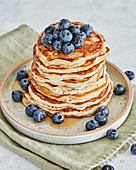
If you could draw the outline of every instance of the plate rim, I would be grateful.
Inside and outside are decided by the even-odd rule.
[[[41,131],[37,129],[32,128],[27,126],[15,119],[10,115],[10,112],[6,106],[5,102],[4,101],[3,93],[5,85],[10,75],[17,69],[21,66],[33,60],[33,57],[22,62],[11,69],[6,75],[2,81],[0,87],[0,103],[2,108],[7,115],[8,116],[14,121],[18,124],[24,128],[31,130],[35,132],[41,133],[47,135],[56,136],[60,137],[59,136],[69,137],[80,136],[91,134],[95,134],[95,133],[103,130],[106,129],[111,126],[124,116],[127,111],[130,110],[131,105],[133,100],[133,93],[132,86],[129,79],[128,78],[122,70],[114,64],[106,60],[106,63],[112,67],[119,72],[124,79],[127,85],[128,95],[128,99],[125,108],[118,117],[113,120],[109,123],[103,126],[92,131],[87,131],[78,133],[68,134],[59,134],[47,132]]]

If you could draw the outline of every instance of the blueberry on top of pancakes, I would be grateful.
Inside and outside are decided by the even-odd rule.
[[[52,26],[49,26],[45,28],[45,34],[53,34],[53,30],[54,31],[56,27]]]
[[[47,27],[44,32],[45,34],[42,39],[42,42],[44,46],[52,46],[53,44],[53,49],[57,51],[61,51],[65,53],[65,54],[69,54],[73,53],[76,48],[81,48],[84,44],[84,42],[88,36],[92,35],[93,31],[93,27],[88,24],[85,24],[80,27],[79,26],[75,24],[71,25],[70,21],[67,19],[61,19],[58,24],[58,28],[52,25]],[[69,41],[69,44],[64,44],[62,47],[62,44],[55,40],[59,40],[63,42],[64,43],[68,43]]]
[[[67,19],[64,19],[60,20],[60,22],[58,24],[59,29],[61,30],[68,29],[71,25],[70,21]]]

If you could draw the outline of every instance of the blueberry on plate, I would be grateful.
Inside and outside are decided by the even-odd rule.
[[[75,36],[72,41],[73,45],[74,43],[75,48],[80,48],[84,45],[84,41],[81,37],[77,36]]]
[[[94,117],[95,120],[99,122],[99,126],[100,124],[101,126],[106,124],[107,120],[107,118],[106,114],[101,112],[97,112],[95,116]]]
[[[115,129],[110,129],[107,131],[107,135],[109,139],[113,139],[113,140],[118,138],[119,134],[119,132]]]
[[[134,79],[135,75],[133,71],[125,71],[125,73],[129,79],[130,80]]]
[[[78,25],[71,25],[71,27],[69,29],[72,34],[79,34],[80,33],[80,29]]]
[[[71,41],[73,37],[72,33],[68,30],[62,30],[60,33],[60,39],[65,42],[70,42]]]
[[[12,98],[15,102],[19,102],[23,100],[22,99],[23,95],[21,91],[17,90],[13,90],[15,91],[12,91]]]
[[[54,39],[59,39],[59,37],[61,30],[60,30],[57,28],[55,28],[54,32],[53,30],[53,35]]]
[[[63,44],[61,40],[56,40],[55,42],[54,40],[53,46],[54,50],[59,51],[61,51],[62,47]]]
[[[54,40],[53,35],[51,34],[45,34],[42,39],[42,41],[43,45],[47,46],[51,46],[53,44]]]
[[[131,151],[133,155],[136,155],[136,143],[134,143],[131,147]]]
[[[36,106],[32,104],[31,104],[27,106],[25,110],[25,112],[28,116],[33,117],[33,115],[34,111],[38,109],[37,106]]]
[[[90,36],[93,32],[93,27],[88,24],[84,24],[86,25],[82,25],[80,29],[81,31],[85,32],[87,36]]]
[[[121,84],[117,84],[114,89],[114,91],[113,91],[115,95],[123,95],[125,92],[125,87]]]
[[[65,43],[62,47],[62,51],[66,54],[70,54],[74,52],[75,48],[73,44],[71,43]]]
[[[17,74],[17,80],[21,81],[23,78],[28,78],[29,76],[28,72],[25,70],[20,70]]]
[[[29,80],[26,78],[25,78],[20,81],[20,85],[22,89],[28,91],[28,87],[31,83],[30,80]]]
[[[109,113],[109,109],[105,106],[100,106],[97,110],[96,112],[100,112],[106,114],[107,117]]]
[[[58,112],[54,114],[53,117],[53,122],[57,124],[61,124],[64,120],[64,115],[60,112]]]
[[[88,131],[93,130],[99,127],[99,123],[95,120],[91,120],[87,122],[86,125],[86,130]]]
[[[81,32],[75,35],[75,36],[79,37],[85,41],[87,37],[85,33],[83,31],[79,31]]]
[[[67,19],[63,19],[59,21],[61,22],[58,23],[58,28],[61,30],[68,29],[71,25],[70,21]]]
[[[41,122],[45,120],[46,116],[46,114],[44,110],[42,109],[38,109],[34,111],[33,114],[33,118],[35,122]]]
[[[102,168],[102,170],[114,170],[114,167],[110,165],[106,164],[108,165],[104,165]]]
[[[53,34],[54,31],[56,27],[54,26],[48,26],[49,27],[46,27],[44,32],[46,33],[44,34]]]

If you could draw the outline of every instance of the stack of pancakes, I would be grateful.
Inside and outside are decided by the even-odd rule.
[[[34,59],[31,68],[32,75],[29,77],[31,81],[28,92],[25,92],[23,102],[26,106],[31,103],[34,104],[43,109],[50,115],[48,116],[53,116],[54,113],[59,112],[63,113],[67,117],[78,117],[92,116],[95,112],[98,107],[103,105],[107,105],[110,100],[113,91],[113,87],[112,82],[106,72],[106,68],[105,63],[106,58],[109,54],[110,50],[107,46],[107,44],[103,36],[94,30],[93,34],[86,39],[84,45],[80,49],[76,49],[72,54],[65,54],[61,51],[55,51],[52,46],[45,47],[42,43],[42,38],[44,35],[44,31],[38,36],[38,40],[33,49],[33,53]],[[80,27],[84,24],[77,22],[73,22],[70,24],[76,24]],[[58,27],[58,23],[52,25]]]

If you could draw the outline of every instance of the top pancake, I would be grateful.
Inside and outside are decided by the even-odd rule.
[[[46,65],[47,66],[57,66],[67,68],[71,67],[76,67],[80,65],[83,65],[86,61],[94,58],[106,48],[107,44],[103,36],[96,31],[94,30],[92,35],[88,37],[87,38],[85,41],[83,46],[79,49],[75,49],[75,51],[71,54],[65,54],[61,51],[55,51],[52,46],[44,46],[42,42],[42,38],[44,35],[45,34],[44,31],[38,36],[38,40],[36,46],[36,55],[42,58],[42,59]],[[81,27],[84,23],[75,22],[71,22],[71,24],[75,24]],[[56,27],[58,27],[58,23],[54,23],[56,24],[51,24],[54,25]]]

